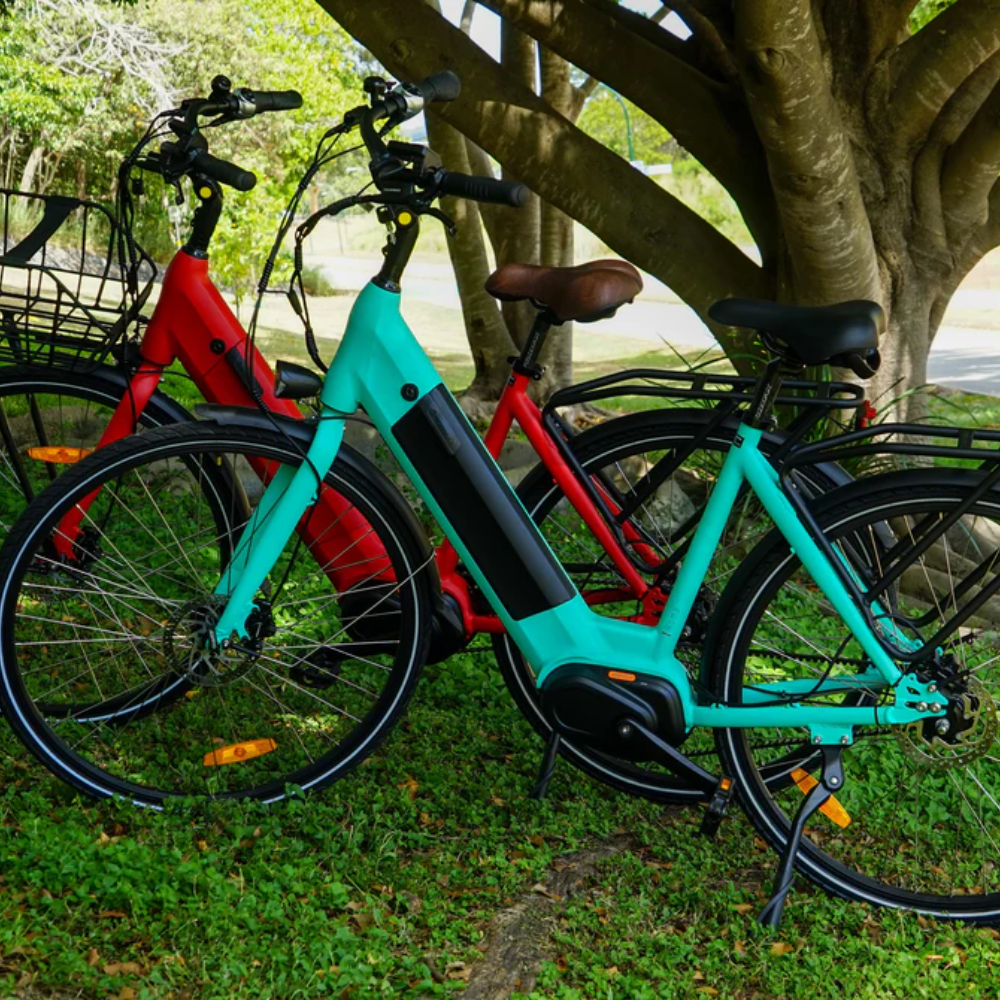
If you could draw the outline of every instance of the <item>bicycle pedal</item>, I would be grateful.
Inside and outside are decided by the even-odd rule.
[[[722,777],[703,815],[699,830],[699,834],[710,839],[714,839],[727,812],[732,799],[732,779]]]

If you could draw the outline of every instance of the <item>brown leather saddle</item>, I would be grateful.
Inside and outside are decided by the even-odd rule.
[[[550,321],[557,325],[568,321],[593,322],[611,316],[623,305],[632,301],[642,289],[642,279],[637,269],[627,262],[618,260],[599,260],[572,267],[546,267],[513,263],[502,266],[491,275],[485,285],[486,291],[501,301],[529,300],[541,310],[549,314]]]

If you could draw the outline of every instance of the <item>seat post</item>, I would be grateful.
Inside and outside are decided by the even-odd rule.
[[[754,397],[745,418],[748,425],[755,428],[766,430],[770,428],[774,406],[785,377],[798,373],[804,367],[781,356],[774,356],[768,362],[755,390]]]
[[[553,324],[554,318],[547,310],[540,310],[536,315],[529,334],[519,355],[510,360],[514,371],[536,379],[540,378],[543,370],[537,363],[545,343],[547,335]]]

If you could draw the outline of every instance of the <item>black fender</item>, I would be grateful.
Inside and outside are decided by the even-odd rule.
[[[3,367],[4,382],[10,382],[22,378],[27,382],[36,383],[52,382],[54,386],[62,384],[73,385],[73,375],[72,371],[55,368],[46,370],[36,367],[15,365]],[[168,394],[158,388],[150,398],[144,411],[148,417],[151,408],[160,423],[179,423],[193,420],[193,414]],[[102,365],[85,372],[83,376],[89,381],[100,382],[111,398],[120,399],[126,394],[131,377],[126,370],[108,365]]]

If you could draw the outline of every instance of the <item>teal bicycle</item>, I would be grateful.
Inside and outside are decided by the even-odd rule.
[[[713,308],[718,322],[758,329],[772,354],[654,628],[596,613],[588,606],[501,474],[400,315],[400,283],[425,215],[441,217],[433,202],[443,193],[512,205],[524,198],[520,185],[447,173],[424,147],[384,141],[383,132],[433,100],[432,87],[398,86],[379,90],[347,116],[368,148],[375,191],[352,200],[376,205],[390,232],[383,268],[359,296],[325,381],[299,372],[301,394],[320,394],[320,415],[310,423],[241,408],[206,407],[211,420],[153,431],[102,449],[73,468],[36,499],[12,531],[0,557],[0,708],[21,739],[46,766],[87,794],[153,805],[186,793],[279,800],[292,788],[312,790],[346,774],[372,751],[404,710],[426,652],[437,574],[426,534],[393,484],[342,444],[345,421],[365,410],[532,669],[553,734],[548,760],[564,737],[624,760],[656,762],[712,797],[708,817],[720,817],[735,794],[760,832],[782,853],[774,894],[761,919],[776,924],[796,866],[827,889],[850,898],[974,921],[1000,918],[1000,794],[995,788],[995,596],[1000,587],[1000,465],[964,433],[950,454],[980,459],[980,469],[917,469],[870,478],[816,499],[803,489],[799,469],[839,445],[802,446],[777,473],[759,448],[783,379],[809,365],[832,363],[869,378],[877,367],[882,311],[866,301],[810,309],[731,299]],[[746,555],[714,612],[700,664],[683,663],[678,646],[732,508],[747,483],[777,527]],[[322,522],[324,490],[338,492],[340,517],[354,519],[353,538],[377,535],[376,558],[353,545],[312,558],[333,525]],[[691,746],[714,731],[724,773],[712,775],[692,761]],[[97,722],[51,712],[60,697],[109,706]],[[597,278],[587,289],[595,313],[615,306],[616,287]],[[872,449],[882,427],[838,438],[841,451]],[[156,708],[155,692],[181,675],[186,692]],[[458,92],[435,78],[438,100]]]

